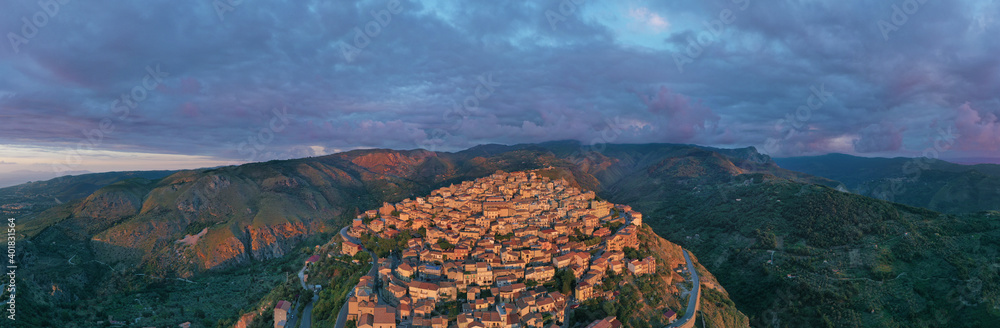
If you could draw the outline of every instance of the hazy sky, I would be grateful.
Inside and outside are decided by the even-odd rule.
[[[56,0],[38,2],[3,0],[0,15],[0,125],[0,178],[33,179],[68,172],[199,167],[326,154],[356,148],[456,150],[483,143],[518,143],[568,139],[620,143],[670,142],[729,147],[753,146],[776,157],[838,152],[867,156],[939,156],[943,158],[1000,157],[1000,29],[997,22],[1000,1],[777,1],[737,0],[677,1],[382,1],[94,1]]]

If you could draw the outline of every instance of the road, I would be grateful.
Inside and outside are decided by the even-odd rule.
[[[305,283],[304,271],[305,271],[307,267],[305,264],[302,269],[297,274],[300,281],[301,285],[303,289],[309,290],[310,288],[307,287]]]
[[[568,328],[569,326],[570,319],[572,314],[573,309],[570,309],[571,305],[567,303],[564,309],[563,322],[563,323],[560,328]]]
[[[348,314],[348,302],[346,299],[336,321],[335,328],[344,328],[346,324],[346,318]],[[377,276],[377,258],[374,253],[362,247],[363,250],[369,253],[372,259],[372,264],[368,276]],[[346,234],[346,232],[349,227],[344,227],[339,231],[342,238],[355,244],[362,245],[361,241]],[[347,296],[348,299],[353,295],[353,289]]]
[[[700,288],[700,279],[687,250],[683,250],[683,254],[687,264],[688,270],[691,276],[693,284],[693,288],[689,295],[689,301],[684,316],[672,324],[666,327],[693,327],[695,322],[695,316],[698,310],[701,295]]]
[[[348,307],[346,303],[345,303],[340,312],[338,315],[337,322],[336,320],[335,328],[344,328],[346,324],[346,319],[348,312]],[[351,294],[348,294],[348,298],[350,298]]]
[[[292,322],[288,327],[310,328],[311,324],[311,312],[313,308],[314,303],[318,298],[318,294],[316,294],[305,307],[303,311],[302,317],[300,318],[302,322],[297,326]],[[305,290],[311,290],[311,288],[307,288],[305,280],[304,273],[308,266],[304,264],[302,268],[297,275],[300,281],[301,287]]]
[[[314,303],[318,300],[318,294],[315,294],[308,305],[306,305],[301,318],[302,322],[298,327],[301,328],[311,328],[311,319],[312,311]]]

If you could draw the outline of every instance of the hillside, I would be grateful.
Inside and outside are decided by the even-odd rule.
[[[315,255],[322,260],[308,271],[310,283],[326,283],[317,301],[319,313],[314,312],[313,326],[328,327],[337,319],[337,305],[350,301],[348,316],[366,312],[364,308],[379,305],[401,306],[405,304],[431,312],[430,317],[461,323],[481,315],[480,324],[489,325],[486,314],[500,307],[507,308],[494,314],[528,326],[537,319],[545,327],[565,321],[567,327],[581,328],[597,320],[615,315],[625,327],[662,327],[667,321],[662,314],[670,309],[695,313],[686,302],[689,295],[712,294],[712,300],[691,296],[692,300],[706,300],[697,320],[743,327],[748,325],[747,317],[738,311],[720,284],[695,261],[693,267],[698,267],[703,287],[711,292],[689,292],[693,287],[688,274],[673,271],[688,266],[681,247],[657,236],[648,226],[641,224],[642,216],[628,207],[594,199],[594,193],[581,191],[562,179],[553,180],[535,170],[527,172],[495,173],[487,177],[437,189],[428,195],[382,206],[362,214],[343,232],[347,238],[378,256],[378,279],[342,281],[328,272],[337,272],[351,256],[363,263],[370,257],[350,244],[317,249]],[[359,284],[354,297],[345,300],[346,291],[343,287],[375,280],[380,282]],[[426,318],[402,319],[401,325],[422,326]],[[472,209],[479,204],[489,204],[489,209]],[[532,304],[548,304],[529,311]],[[376,301],[364,295],[380,294]],[[562,210],[568,213],[560,217],[554,215]],[[504,201],[503,194],[515,200]]]
[[[311,237],[328,235],[363,209],[371,208],[385,201],[394,201],[428,192],[436,187],[488,175],[499,169],[512,171],[550,166],[563,161],[541,151],[525,149],[483,156],[474,153],[436,153],[425,151],[360,150],[321,157],[201,170],[181,171],[156,180],[137,178],[115,182],[79,199],[49,208],[39,213],[29,212],[18,219],[21,261],[26,273],[19,276],[24,286],[38,290],[54,290],[49,297],[34,297],[26,302],[40,309],[83,302],[79,313],[90,313],[109,306],[88,302],[95,297],[115,298],[142,291],[150,284],[163,279],[196,278],[202,273],[220,274],[262,261],[270,262],[290,254],[298,244]],[[196,242],[187,242],[192,235],[200,235]]]
[[[753,326],[883,326],[890,327],[933,326],[978,326],[1000,319],[1000,288],[995,258],[1000,239],[997,217],[988,213],[951,216],[838,191],[827,186],[803,183],[775,176],[765,170],[729,175],[740,161],[699,160],[694,170],[679,170],[677,163],[696,160],[688,156],[661,158],[649,165],[610,165],[605,169],[587,172],[602,178],[601,196],[613,202],[628,204],[656,219],[646,220],[658,234],[695,252],[728,289],[740,310],[749,315]],[[615,154],[611,146],[603,154]],[[633,151],[631,158],[644,156]]]
[[[841,154],[831,154],[822,156],[806,157],[780,158],[775,160],[781,167],[823,177],[842,182],[852,192],[867,196],[954,214],[994,210],[1000,210],[1000,165],[992,164],[962,165],[935,159],[922,158],[918,159],[900,158],[873,158],[859,157]]]
[[[549,168],[545,174],[563,178],[610,201],[629,205],[646,214],[646,223],[661,236],[692,251],[727,290],[737,308],[748,316],[752,326],[975,326],[1000,320],[996,261],[999,237],[996,213],[949,215],[837,191],[838,181],[786,170],[752,149],[728,150],[669,144],[582,146],[574,141],[509,146],[489,145],[454,153],[415,151],[361,150],[320,157],[176,173],[163,178],[124,181],[36,215],[28,214],[18,224],[29,239],[23,260],[31,275],[21,277],[36,290],[60,290],[38,300],[47,304],[66,306],[95,297],[140,292],[153,280],[134,278],[136,273],[157,277],[208,277],[291,254],[300,241],[330,233],[360,211],[426,193],[438,187],[491,174],[496,170],[514,171]],[[176,242],[203,231],[207,232],[193,245]]]
[[[155,180],[172,174],[177,171],[136,171],[132,172],[112,172],[87,174],[61,177],[45,181],[37,181],[9,187],[0,188],[0,213],[6,217],[21,218],[66,202],[71,202],[88,196],[103,187],[126,179],[144,179]]]

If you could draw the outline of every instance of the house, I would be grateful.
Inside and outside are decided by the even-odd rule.
[[[396,328],[396,309],[393,307],[385,305],[379,305],[375,307],[373,315],[372,328]]]
[[[642,222],[642,214],[638,212],[629,210],[627,213],[632,219],[631,223],[637,226],[641,226]]]
[[[283,300],[279,300],[276,305],[274,309],[274,328],[284,328],[285,324],[288,318],[288,313],[291,308],[291,303]]]
[[[481,312],[476,312],[475,315],[484,326],[488,328],[495,328],[504,327],[506,322],[505,318],[499,312],[495,311],[483,311]]]
[[[436,316],[431,319],[431,327],[434,328],[447,328],[448,324],[448,320],[446,316]]]
[[[553,258],[552,263],[556,268],[561,269],[571,264],[575,257],[572,253],[568,254],[567,254]]]
[[[637,226],[631,225],[620,230],[611,237],[607,242],[607,251],[621,251],[627,247],[634,247],[638,244],[637,233]]]
[[[415,302],[412,313],[414,317],[418,317],[425,318],[429,317],[434,310],[435,306],[435,302],[431,300],[427,299],[420,299]]]
[[[412,318],[412,322],[411,326],[414,327],[423,327],[430,328],[432,324],[431,319],[427,318],[417,317]]]
[[[373,327],[374,321],[374,315],[372,314],[363,314],[358,317],[357,323],[357,327],[360,328],[375,328]]]
[[[478,287],[469,287],[467,290],[467,299],[468,301],[472,301],[476,300],[477,295],[479,294],[480,290]]]
[[[404,262],[399,265],[396,269],[398,276],[404,280],[409,281],[411,277],[413,277],[416,271],[413,267],[408,264],[409,263]]]
[[[667,323],[672,323],[676,321],[677,319],[677,313],[671,309],[667,309],[664,313],[664,316]]]
[[[585,327],[588,328],[619,328],[623,325],[619,322],[615,316],[611,316],[600,320],[597,320]]]
[[[427,282],[419,281],[411,281],[408,289],[410,294],[415,300],[424,299],[434,299],[438,298],[438,292],[439,286],[436,284]]]
[[[540,313],[534,312],[536,313],[531,313],[525,316],[521,317],[521,321],[525,327],[542,328],[544,323],[543,317]]]
[[[576,287],[574,295],[578,301],[584,301],[591,298],[593,295],[593,288],[589,283],[583,282]]]
[[[636,275],[654,274],[656,270],[656,263],[653,257],[649,256],[642,260],[634,260],[629,262],[628,267],[629,271]]]
[[[305,262],[306,266],[307,265],[318,262],[321,258],[320,255],[311,255]]]
[[[358,252],[361,250],[361,246],[357,244],[353,243],[349,241],[344,241],[341,246],[341,252],[344,254],[348,255],[353,256]]]

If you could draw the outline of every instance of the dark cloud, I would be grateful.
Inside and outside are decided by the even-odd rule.
[[[853,140],[853,146],[855,151],[859,153],[865,153],[894,151],[899,150],[902,146],[902,129],[898,129],[891,123],[885,123],[881,124],[872,124],[866,127],[859,132],[859,138]]]
[[[741,11],[739,1],[630,3],[587,1],[557,23],[548,21],[546,10],[559,10],[560,1],[454,3],[445,1],[399,1],[401,9],[382,26],[377,23],[390,1],[372,0],[351,3],[316,1],[242,2],[220,18],[210,3],[180,4],[171,1],[121,2],[106,0],[86,3],[69,2],[16,53],[7,40],[0,49],[0,139],[3,143],[71,148],[107,118],[115,127],[97,146],[101,149],[212,156],[237,162],[250,156],[241,144],[272,135],[253,155],[254,159],[307,156],[334,150],[365,147],[457,149],[488,142],[510,143],[570,139],[588,142],[678,142],[725,146],[762,146],[769,137],[781,141],[774,155],[785,156],[836,151],[875,154],[906,154],[922,150],[940,127],[950,124],[964,135],[955,149],[968,156],[997,151],[995,114],[1000,108],[1000,63],[995,1],[928,1],[885,39],[878,21],[892,19],[892,2],[877,1],[751,2]],[[727,9],[735,18],[680,72],[674,58]],[[148,67],[158,67],[169,75],[125,116],[113,110],[112,102],[142,86]],[[774,128],[808,102],[813,88],[823,86],[835,96],[797,121],[795,134],[787,134]],[[36,5],[20,2],[0,12],[0,31],[19,33],[23,18],[40,10]],[[358,30],[377,25],[379,30],[355,56],[344,56],[343,44],[354,45]],[[635,31],[629,17],[634,12],[664,20],[655,31]],[[287,108],[286,123],[279,132],[271,127],[275,109]],[[485,75],[497,82],[485,97],[481,80]]]

